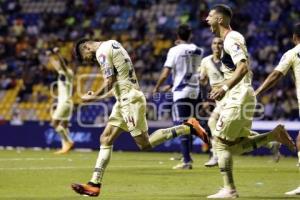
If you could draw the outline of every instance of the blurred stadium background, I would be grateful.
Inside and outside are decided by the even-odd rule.
[[[256,0],[252,1],[242,0],[165,0],[47,0],[43,1],[33,0],[0,0],[0,125],[0,146],[43,147],[59,147],[59,138],[48,124],[51,118],[50,110],[55,100],[51,95],[51,84],[57,80],[55,71],[48,63],[44,53],[46,49],[59,46],[63,55],[71,65],[76,66],[75,92],[73,98],[76,105],[71,122],[71,134],[76,143],[76,147],[87,148],[98,148],[98,138],[102,128],[93,128],[94,125],[105,124],[102,105],[80,106],[79,91],[96,90],[101,83],[101,79],[89,76],[80,79],[80,75],[99,74],[98,66],[88,66],[78,65],[72,55],[73,42],[82,37],[87,37],[100,40],[115,39],[121,42],[130,54],[140,81],[141,86],[147,97],[148,101],[167,110],[168,106],[164,103],[172,101],[170,94],[161,94],[157,99],[150,94],[163,66],[167,51],[174,44],[176,27],[180,24],[187,23],[193,27],[193,40],[197,45],[205,48],[205,56],[210,53],[210,44],[212,36],[204,20],[207,15],[209,7],[216,3],[226,3],[232,7],[235,15],[232,27],[245,35],[252,62],[251,66],[254,73],[254,87],[258,86],[272,70],[284,52],[292,47],[291,34],[291,29],[294,22],[300,19],[300,5],[298,0]],[[299,117],[298,106],[294,87],[291,77],[287,77],[274,89],[260,99],[264,106],[263,118],[254,123],[254,128],[259,131],[273,128],[278,121],[284,121],[294,137],[300,128],[298,124]],[[171,116],[169,111],[163,111],[159,118],[149,105],[148,114],[151,130],[171,124]],[[122,150],[137,150],[126,133],[115,148]],[[179,150],[176,140],[157,149],[159,150],[170,151]],[[108,100],[104,102],[110,109],[113,104],[113,100]],[[204,117],[207,110],[202,110]],[[196,141],[196,146],[202,142]]]
[[[87,37],[100,40],[115,39],[121,42],[130,54],[139,78],[139,82],[149,102],[161,108],[159,115],[149,105],[147,115],[149,121],[150,131],[172,124],[169,110],[172,97],[168,92],[152,97],[151,92],[158,78],[169,48],[174,44],[176,27],[180,24],[187,23],[193,27],[193,40],[197,45],[205,48],[205,55],[210,54],[211,33],[204,21],[210,7],[216,3],[224,3],[233,7],[235,17],[231,26],[245,35],[252,62],[251,66],[254,73],[254,88],[258,87],[278,62],[283,53],[292,47],[291,30],[293,23],[300,20],[300,0],[77,0],[0,0],[0,188],[0,200],[35,200],[46,199],[50,200],[83,199],[72,192],[69,188],[70,183],[76,181],[86,181],[92,170],[97,153],[72,152],[60,157],[53,155],[53,151],[41,151],[23,150],[24,147],[43,149],[60,147],[60,138],[49,124],[51,119],[50,110],[56,100],[50,93],[52,85],[57,79],[56,71],[48,64],[44,51],[59,45],[62,54],[72,66],[76,66],[76,74],[73,99],[76,105],[71,121],[71,135],[76,143],[76,148],[99,149],[99,135],[105,124],[105,112],[104,103],[110,110],[115,100],[110,99],[96,105],[81,106],[79,94],[88,90],[96,90],[101,83],[98,66],[83,66],[75,62],[72,53],[73,42],[82,37]],[[220,180],[218,168],[204,169],[203,164],[207,159],[207,155],[193,155],[195,169],[186,171],[172,171],[171,167],[174,163],[169,159],[174,153],[149,153],[121,152],[138,150],[129,134],[122,134],[113,148],[122,151],[114,154],[106,179],[107,183],[100,198],[114,200],[151,200],[195,200],[203,199],[216,188]],[[235,159],[237,185],[243,199],[288,199],[283,193],[295,187],[299,182],[299,175],[295,158],[285,158],[275,164],[263,157],[243,156]],[[253,122],[253,128],[260,132],[268,131],[282,121],[294,138],[300,129],[298,106],[292,77],[287,77],[275,88],[258,100],[264,104],[263,117]],[[179,140],[174,140],[158,147],[155,151],[179,151]],[[199,152],[207,151],[201,145],[201,140],[194,139],[194,151]],[[260,155],[270,153],[263,149],[253,153]],[[282,153],[286,155],[292,154],[282,147]],[[203,109],[200,116],[207,116],[207,110]]]

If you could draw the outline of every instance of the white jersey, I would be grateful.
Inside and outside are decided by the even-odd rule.
[[[221,69],[224,74],[224,78],[227,79],[231,79],[236,68],[237,63],[241,61],[242,60],[246,60],[249,64],[249,61],[247,49],[244,37],[238,32],[234,31],[230,31],[225,37],[224,42],[223,52],[221,57],[222,65]],[[252,73],[250,68],[247,73],[241,81],[237,84],[230,90],[240,90],[242,86],[243,87],[251,87],[252,81]]]
[[[200,72],[200,77],[202,78],[207,77],[211,86],[217,85],[223,82],[224,80],[224,76],[222,70],[221,72],[221,68],[222,62],[216,63],[213,61],[213,55],[210,55],[206,57],[201,61],[201,64],[198,69],[199,74]]]
[[[194,44],[180,44],[171,48],[168,53],[166,61],[164,67],[172,68],[173,84],[172,90],[173,94],[173,101],[178,101],[176,100],[186,98],[195,99],[199,96],[199,78],[197,71],[197,67],[200,63],[202,58],[203,53],[203,49],[199,48]]]
[[[116,78],[116,82],[113,87],[113,91],[116,98],[119,99],[122,95],[127,94],[133,88],[139,90],[139,85],[137,79],[130,57],[127,52],[120,43],[114,40],[109,40],[101,43],[100,47],[96,50],[96,58],[102,70],[105,77],[109,77],[115,74]]]
[[[62,104],[68,102],[69,104],[71,100],[72,101],[73,83],[73,79],[74,75],[71,69],[67,68],[67,71],[59,70],[58,73],[58,104]]]
[[[285,75],[290,70],[288,69],[292,69],[293,74],[295,78],[295,82],[297,94],[299,110],[300,112],[300,44],[298,44],[298,45],[286,52],[282,57],[279,63],[275,69],[276,70],[281,72]]]

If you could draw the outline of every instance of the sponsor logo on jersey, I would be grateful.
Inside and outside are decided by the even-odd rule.
[[[116,42],[114,42],[113,41],[112,46],[114,49],[119,49],[120,48],[120,44]]]
[[[98,58],[99,62],[100,65],[104,65],[106,61],[106,56],[104,54],[100,54]]]
[[[232,46],[232,50],[236,52],[240,50],[240,45],[236,43],[235,42]]]

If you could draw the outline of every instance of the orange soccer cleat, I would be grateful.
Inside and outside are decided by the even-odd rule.
[[[73,183],[71,186],[73,190],[77,193],[81,195],[87,196],[96,197],[100,194],[101,184],[95,184],[91,182],[86,183],[88,184],[81,184]]]
[[[185,122],[185,126],[186,125],[190,126],[192,131],[191,133],[198,136],[201,140],[207,144],[211,145],[210,144],[210,140],[208,135],[205,130],[200,124],[198,120],[194,118],[189,118],[187,122]]]

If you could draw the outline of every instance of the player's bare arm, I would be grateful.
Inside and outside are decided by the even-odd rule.
[[[219,87],[213,88],[212,92],[210,94],[210,98],[217,100],[221,100],[224,96],[227,90],[231,89],[232,88],[241,81],[248,71],[248,65],[247,60],[243,59],[237,65],[236,69],[233,74],[233,76],[231,79],[224,81],[224,83],[222,87]]]
[[[199,79],[200,85],[206,86],[208,83],[208,79],[209,81],[208,76],[201,74],[200,73]]]
[[[115,80],[115,75],[104,78],[104,82],[103,85],[97,92],[89,91],[81,97],[82,101],[84,102],[88,102],[97,101],[102,99],[111,97],[113,96],[113,92],[112,90]]]
[[[267,77],[267,78],[259,88],[255,91],[255,95],[257,96],[263,93],[276,85],[284,75],[282,72],[275,70]]]
[[[171,72],[171,68],[167,67],[163,67],[165,68],[163,69],[158,81],[156,85],[153,90],[153,93],[159,92],[159,89],[161,86],[166,80]]]
[[[52,50],[54,55],[57,57],[60,63],[60,70],[61,68],[64,72],[68,72],[67,67],[67,62],[66,64],[65,60],[60,53],[60,52],[58,47],[54,47],[56,48],[52,48],[54,49]]]

